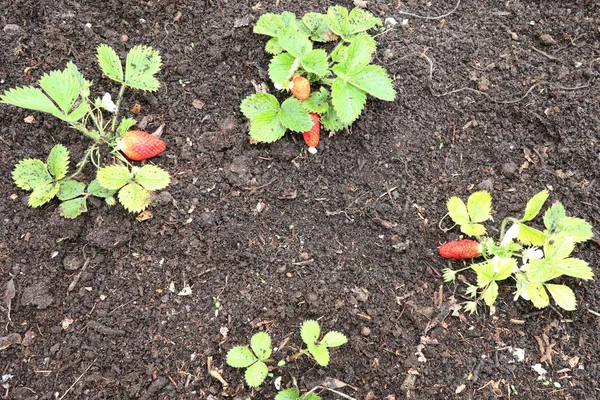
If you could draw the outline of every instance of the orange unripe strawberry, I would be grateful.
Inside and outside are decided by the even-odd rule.
[[[309,152],[316,153],[316,148],[319,142],[320,136],[320,118],[318,114],[314,113],[310,113],[312,120],[313,124],[310,130],[303,133],[303,137],[305,142],[309,148]]]
[[[310,86],[310,82],[306,78],[299,75],[295,74],[292,81],[293,85],[291,91],[295,98],[302,101],[306,100],[309,96],[311,91]]]
[[[442,257],[446,258],[457,259],[467,259],[474,258],[481,255],[482,249],[482,245],[478,242],[472,240],[464,239],[459,241],[451,241],[444,244],[439,248],[439,253]]]
[[[129,159],[136,161],[146,160],[146,159],[151,158],[163,152],[166,148],[166,144],[161,139],[141,130],[129,130],[117,143],[117,148],[123,152]]]

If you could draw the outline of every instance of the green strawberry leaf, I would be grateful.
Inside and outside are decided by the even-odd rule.
[[[249,134],[252,139],[257,142],[264,142],[268,143],[273,142],[283,137],[286,131],[286,127],[280,122],[279,115],[279,109],[274,110],[268,110],[261,113],[252,120],[250,126]]]
[[[471,267],[477,275],[477,287],[483,288],[487,286],[494,281],[494,275],[495,275],[493,262],[489,261],[485,261],[480,263],[475,264]]]
[[[303,396],[298,400],[322,400],[320,396],[319,396],[314,393],[307,393],[307,394]]]
[[[273,57],[269,65],[269,77],[272,81],[272,82],[281,84],[282,83],[289,80],[296,70],[297,66],[295,62],[297,58],[286,52],[284,52]]]
[[[331,30],[328,25],[327,20],[327,16],[323,14],[313,12],[309,12],[304,15],[302,19],[303,24],[306,29],[302,30],[309,35],[311,40],[318,42],[328,42],[332,41],[337,40],[338,37]]]
[[[59,183],[53,182],[47,182],[35,186],[32,192],[29,197],[28,205],[34,208],[36,208],[48,202],[54,198],[58,192],[59,188]]]
[[[87,212],[87,205],[85,197],[76,198],[62,202],[59,207],[60,215],[66,218],[73,219],[85,212]]]
[[[300,333],[302,339],[305,344],[310,345],[314,345],[317,341],[320,335],[320,327],[317,321],[312,320],[308,320],[303,323],[301,328]]]
[[[347,343],[348,340],[346,336],[339,332],[335,331],[331,331],[326,334],[325,335],[321,341],[321,344],[326,347],[337,347]]]
[[[562,232],[553,234],[548,237],[544,246],[544,250],[545,258],[549,260],[561,260],[567,258],[573,251],[575,246],[575,242],[568,232]]]
[[[332,87],[332,103],[334,108],[342,123],[350,124],[356,120],[360,114],[366,102],[366,93],[345,81],[339,77],[334,80]]]
[[[113,190],[118,190],[130,182],[131,182],[132,178],[131,174],[129,170],[126,166],[122,165],[110,165],[102,168],[98,170],[97,175],[97,179],[99,184],[106,189]]]
[[[580,279],[589,280],[594,277],[594,273],[587,262],[583,260],[576,258],[568,258],[558,261],[554,261],[549,263],[553,268],[556,272],[553,278],[561,275],[565,275]]]
[[[293,388],[289,388],[282,391],[281,391],[276,395],[274,400],[298,400],[300,394],[299,390]]]
[[[150,203],[152,199],[150,192],[145,189],[141,186],[135,183],[129,183],[119,190],[118,195],[119,202],[122,204],[127,211],[134,213],[140,212],[147,208]]]
[[[258,359],[262,361],[266,360],[270,357],[272,352],[271,347],[271,338],[267,333],[263,332],[258,332],[252,336],[251,341],[251,348],[254,353]]]
[[[246,368],[253,364],[258,360],[252,352],[247,347],[243,346],[236,346],[229,350],[226,356],[226,361],[228,365],[234,368]]]
[[[132,48],[128,53],[126,60],[125,78],[124,82],[126,86],[147,91],[156,91],[160,87],[160,83],[154,75],[160,70],[161,64],[161,58],[158,52],[147,46],[138,45]]]
[[[552,231],[557,227],[559,221],[565,217],[566,217],[566,212],[564,206],[559,202],[555,202],[552,206],[547,209],[545,213],[543,218],[544,224],[547,230]]]
[[[97,49],[97,58],[102,71],[108,78],[118,82],[123,82],[123,70],[121,61],[114,49],[109,46],[105,44],[100,44]]]
[[[302,59],[306,54],[312,50],[312,43],[308,37],[308,36],[304,34],[294,27],[287,29],[278,36],[279,43],[281,47],[289,53],[296,58]]]
[[[63,120],[64,116],[58,108],[54,104],[39,88],[29,87],[16,87],[18,88],[13,88],[6,91],[0,97],[0,102],[26,109],[45,112]]]
[[[365,68],[370,63],[372,55],[376,49],[376,44],[374,39],[369,35],[363,34],[356,37],[348,47],[346,58],[343,64],[338,64],[336,74],[341,75],[353,76],[357,74]]]
[[[348,52],[348,46],[340,45],[333,50],[330,56],[332,60],[333,61],[339,64],[343,64],[347,58]]]
[[[564,285],[550,284],[546,284],[545,286],[556,303],[560,307],[568,311],[572,311],[576,309],[577,303],[574,292],[573,293],[572,289]]]
[[[80,94],[78,80],[67,68],[62,71],[54,70],[43,75],[39,82],[39,83],[42,88],[58,106],[64,115],[68,115]]]
[[[495,271],[494,276],[494,281],[499,281],[507,279],[513,272],[517,266],[517,260],[513,258],[502,258],[496,261],[492,258],[492,263],[496,263],[494,270]]]
[[[348,34],[349,29],[348,16],[348,10],[341,6],[337,5],[328,8],[326,18],[327,24],[331,30],[337,35],[342,37]]]
[[[312,73],[320,77],[323,77],[327,75],[329,71],[329,66],[327,57],[327,53],[322,49],[316,49],[310,51],[306,53],[302,59],[302,65],[305,71]]]
[[[290,97],[283,102],[278,116],[281,124],[292,131],[303,132],[312,128],[312,118],[308,112],[303,107],[301,102],[294,97]]]
[[[326,130],[333,131],[338,131],[348,127],[351,123],[342,122],[338,114],[333,107],[331,103],[328,102],[328,108],[324,115],[322,115],[321,122],[323,126]]]
[[[59,200],[64,201],[73,199],[76,197],[80,196],[85,193],[85,187],[86,187],[85,183],[79,182],[75,180],[70,179],[59,182],[59,190],[56,196]]]
[[[547,190],[543,190],[538,193],[529,200],[526,206],[523,218],[522,217],[521,222],[525,222],[530,221],[536,217],[540,211],[549,196],[549,192]]]
[[[270,54],[275,55],[280,54],[283,50],[283,49],[279,43],[278,39],[275,36],[268,41],[267,42],[265,46],[265,51]]]
[[[539,283],[531,282],[528,286],[527,291],[530,299],[533,304],[536,308],[546,308],[549,304],[549,298],[548,294],[545,289],[543,284]]]
[[[151,165],[146,165],[136,170],[134,167],[134,180],[148,191],[153,191],[160,190],[165,188],[169,185],[170,181],[170,177],[168,172],[161,168],[157,166]]]
[[[553,279],[563,274],[555,268],[552,263],[544,259],[533,259],[529,261],[529,264],[525,274],[529,282],[539,283],[543,283]]]
[[[559,220],[555,229],[555,232],[559,232],[568,234],[572,238],[575,243],[583,242],[588,240],[592,238],[593,236],[592,226],[588,222],[584,220],[579,218],[569,217],[564,217]]]
[[[264,381],[268,374],[268,368],[266,364],[262,361],[258,361],[246,369],[245,376],[245,380],[249,387],[257,387],[261,385]]]
[[[314,358],[317,363],[321,366],[326,366],[329,364],[330,356],[328,348],[322,345],[307,344],[307,348],[310,353]]]
[[[274,110],[278,111],[280,107],[279,102],[276,97],[270,94],[264,93],[256,93],[258,94],[253,94],[245,98],[242,102],[240,106],[241,111],[246,118],[253,120],[265,111]]]
[[[261,34],[273,37],[278,37],[287,27],[296,25],[296,17],[293,13],[287,12],[283,12],[281,15],[271,13],[263,14],[258,20],[253,30],[254,33]]]
[[[381,26],[382,24],[381,19],[376,17],[371,13],[363,9],[356,7],[349,12],[348,19],[348,26],[347,35],[350,35],[369,30],[370,29],[377,25]]]
[[[467,202],[467,208],[470,218],[471,222],[478,223],[484,222],[488,220],[491,216],[491,212],[492,198],[489,192],[485,191],[480,191],[472,193]]]
[[[329,92],[322,86],[319,91],[313,91],[308,98],[301,103],[302,105],[307,111],[312,112],[319,114],[325,114],[329,108],[329,102],[328,104],[329,96]]]
[[[130,118],[125,117],[127,118],[122,118],[117,128],[116,132],[117,136],[121,137],[133,126],[138,122],[134,119]]]
[[[96,197],[103,198],[107,198],[114,195],[117,191],[118,190],[104,188],[99,182],[98,179],[94,179],[88,186],[87,189],[87,193]]]
[[[90,88],[92,84],[92,81],[86,80],[83,75],[78,69],[76,65],[72,62],[67,62],[66,68],[70,73],[76,79],[79,90],[80,95],[85,98],[89,97],[90,93]]]
[[[373,96],[382,100],[389,101],[393,101],[395,98],[396,92],[391,80],[388,76],[386,70],[380,66],[376,65],[369,65],[348,79],[351,84]]]
[[[20,161],[15,167],[12,173],[13,180],[18,187],[24,190],[31,190],[37,186],[45,183],[49,183],[54,180],[48,171],[46,166],[40,159],[26,159]]]
[[[537,229],[533,228],[519,222],[519,233],[517,237],[518,240],[525,245],[542,246],[544,245],[546,238],[545,234]]]
[[[481,224],[469,223],[468,224],[460,225],[461,232],[469,236],[478,237],[478,236],[482,236],[486,234],[486,230],[485,226]]]
[[[61,180],[65,177],[68,170],[69,160],[69,152],[65,146],[61,144],[56,144],[51,150],[47,159],[47,164],[49,173],[57,180]]]
[[[448,214],[455,224],[461,225],[465,225],[470,223],[470,219],[467,207],[463,200],[455,196],[453,196],[448,199],[447,204]]]
[[[493,305],[498,295],[498,284],[495,282],[491,282],[489,286],[482,292],[482,297],[486,305],[491,306]]]

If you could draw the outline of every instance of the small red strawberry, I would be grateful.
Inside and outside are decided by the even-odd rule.
[[[117,148],[123,152],[129,159],[136,161],[146,160],[146,159],[151,158],[163,152],[166,148],[166,144],[161,139],[141,130],[129,130],[117,143]]]
[[[313,124],[310,130],[303,133],[303,137],[305,142],[309,148],[308,151],[312,154],[316,153],[316,148],[319,142],[320,136],[320,118],[318,114],[314,113],[310,113],[312,120]]]
[[[309,97],[311,91],[310,86],[308,79],[297,74],[293,75],[293,85],[291,91],[294,96],[299,100],[304,101]]]
[[[444,243],[439,249],[439,253],[442,257],[446,258],[457,259],[467,259],[474,258],[481,255],[482,249],[482,245],[476,241],[465,239],[458,241],[452,241]]]

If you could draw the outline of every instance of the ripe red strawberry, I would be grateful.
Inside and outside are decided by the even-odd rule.
[[[117,143],[117,148],[123,152],[129,159],[136,161],[146,160],[146,159],[151,158],[163,152],[166,148],[166,144],[161,139],[141,130],[129,130]]]
[[[292,94],[299,100],[304,101],[309,97],[311,91],[310,86],[308,79],[297,74],[293,75],[293,86],[291,90]]]
[[[309,152],[313,154],[316,153],[316,148],[319,142],[320,136],[320,118],[318,114],[314,113],[310,113],[312,120],[313,124],[310,130],[303,133],[303,137],[305,142],[309,148]]]
[[[478,242],[471,240],[465,239],[458,241],[451,241],[444,244],[439,248],[439,253],[442,257],[446,258],[457,259],[467,259],[474,258],[481,255],[482,249],[482,245]]]

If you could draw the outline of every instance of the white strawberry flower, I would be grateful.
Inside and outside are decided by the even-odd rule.
[[[501,247],[506,245],[512,242],[518,237],[519,233],[519,225],[515,222],[505,233],[505,234],[500,244]]]
[[[113,113],[117,111],[117,108],[114,102],[112,101],[111,96],[109,93],[105,93],[101,101],[101,102],[100,106],[106,110]]]

